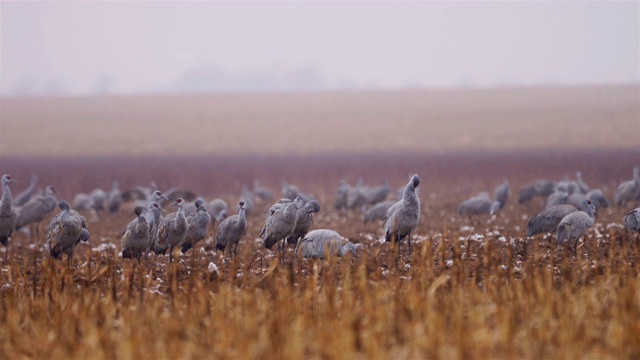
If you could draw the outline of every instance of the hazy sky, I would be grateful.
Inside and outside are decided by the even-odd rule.
[[[640,82],[640,2],[317,2],[16,2],[1,1],[0,5],[1,23],[0,85],[3,94],[16,93],[64,92],[77,94],[97,92],[128,93],[184,89],[201,80],[205,89],[213,83],[219,83],[217,90],[250,88],[258,81],[264,89],[281,80],[280,88],[295,88],[306,81],[318,88],[360,87],[397,88],[412,86],[431,87],[464,85],[609,83]]]

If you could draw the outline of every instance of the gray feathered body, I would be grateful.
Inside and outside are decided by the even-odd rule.
[[[269,249],[280,240],[284,239],[293,234],[296,224],[298,216],[298,202],[294,201],[287,204],[274,204],[270,210],[264,229],[264,246]],[[297,200],[301,197],[296,197]]]
[[[17,229],[31,224],[38,223],[44,219],[46,215],[54,211],[58,203],[58,202],[54,195],[54,189],[48,186],[45,192],[47,195],[34,198],[18,209],[18,216],[15,227]]]
[[[335,199],[334,205],[335,209],[339,210],[347,207],[347,195],[351,187],[345,180],[341,180],[336,194],[336,201]]]
[[[590,200],[595,204],[597,208],[606,208],[610,207],[610,202],[601,189],[594,189],[590,191],[589,191],[586,196]]]
[[[60,258],[64,252],[71,257],[75,246],[81,241],[88,241],[89,237],[87,226],[86,219],[74,210],[71,210],[68,203],[63,201],[59,203],[62,211],[53,218],[50,224],[47,239],[48,248],[51,256],[55,258]]]
[[[633,230],[640,232],[640,208],[637,208],[632,211],[626,214],[623,220],[624,226],[626,229]]]
[[[558,225],[557,230],[557,244],[562,244],[567,241],[576,240],[576,245],[579,238],[583,236],[587,229],[593,225],[595,221],[595,206],[590,203],[587,212],[581,211],[576,211],[565,216]]]
[[[393,200],[389,200],[387,201],[379,202],[366,211],[364,215],[364,223],[366,223],[378,220],[384,220],[386,214],[390,207],[394,205],[397,202]]]
[[[640,193],[640,168],[634,166],[633,175],[634,175],[632,180],[626,181],[620,184],[617,189],[614,198],[614,202],[619,206],[625,206],[627,202],[635,200]]]
[[[213,199],[207,206],[209,210],[212,221],[214,221],[218,224],[222,222],[226,218],[228,214],[228,208],[227,204],[224,200],[220,199]]]
[[[7,175],[2,176],[2,189],[3,193],[0,199],[0,244],[7,245],[10,237],[14,229],[17,219],[17,213],[15,208],[13,205],[13,198],[8,184],[12,179]]]
[[[181,204],[177,212],[169,214],[159,223],[158,228],[157,250],[156,253],[165,253],[168,248],[171,257],[173,249],[183,241],[186,235],[188,228],[187,222],[182,205]]]
[[[494,192],[494,199],[499,202],[499,209],[503,209],[508,199],[510,192],[509,183],[506,179],[502,184],[497,187]]]
[[[354,244],[348,242],[343,245],[343,238],[336,231],[325,229],[319,229],[309,232],[299,243],[296,247],[295,252],[297,256],[301,255],[305,258],[311,257],[312,258],[324,259],[326,254],[330,256],[342,256],[348,252],[350,252],[355,256],[357,256],[357,249]]]
[[[234,252],[237,256],[237,246],[239,242],[246,233],[247,227],[246,214],[243,203],[241,203],[238,214],[230,216],[223,220],[218,227],[216,237],[216,248],[224,252],[224,250],[228,245],[231,253],[231,246],[234,245]]]
[[[113,182],[111,191],[108,193],[107,198],[108,207],[110,213],[115,213],[119,211],[122,201],[122,194],[119,188],[119,182]]]
[[[204,203],[198,206],[197,207],[196,213],[187,217],[188,229],[183,243],[182,244],[182,252],[184,253],[194,246],[198,242],[206,237],[208,228],[211,221],[211,217]]]
[[[544,208],[548,209],[554,206],[560,205],[567,204],[569,197],[569,193],[568,193],[564,191],[556,191],[549,195],[546,202],[546,207]]]
[[[565,204],[561,205],[557,205],[544,210],[530,219],[527,224],[528,236],[532,236],[541,233],[553,232],[557,231],[557,227],[564,217],[571,213],[579,211],[579,209],[572,205]],[[585,201],[581,205],[581,209],[586,210],[588,205]]]
[[[385,218],[385,238],[387,242],[394,240],[398,242],[402,240],[416,229],[418,225],[420,216],[420,200],[415,191],[420,181],[418,176],[414,175],[405,188],[403,198],[387,210]]]
[[[388,195],[391,191],[390,187],[386,181],[384,181],[383,185],[375,187],[364,189],[363,192],[367,202],[371,205],[374,205],[381,202],[385,201]]]
[[[363,186],[364,186],[364,179],[360,178],[355,188],[351,188],[347,191],[346,204],[348,209],[360,208],[362,206],[367,204],[367,200]]]
[[[14,198],[14,202],[13,204],[15,208],[20,207],[26,204],[32,197],[35,187],[37,184],[39,180],[38,176],[34,175],[31,178],[30,184],[28,188],[19,194]]]
[[[142,255],[146,255],[149,246],[150,230],[150,226],[147,220],[147,209],[143,207],[135,209],[138,216],[124,227],[121,239],[122,254],[123,258],[135,258],[140,259]]]
[[[266,187],[262,185],[261,185],[259,180],[254,180],[253,192],[262,200],[265,201],[270,201],[274,198],[272,191]]]
[[[300,238],[304,238],[313,224],[313,220],[314,214],[320,211],[320,206],[318,202],[314,200],[311,200],[298,210],[296,224],[293,233],[287,239],[287,243],[292,244],[296,244]]]
[[[492,201],[489,197],[484,195],[485,193],[481,193],[462,202],[459,206],[457,212],[461,215],[472,215],[493,214],[500,209],[500,202],[496,201]]]

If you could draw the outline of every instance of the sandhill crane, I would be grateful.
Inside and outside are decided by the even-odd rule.
[[[160,207],[159,203],[155,201],[148,202],[147,209],[146,218],[148,223],[150,227],[149,232],[149,240],[147,248],[145,250],[145,258],[148,258],[148,254],[152,251],[155,252],[157,245],[158,226],[162,219],[162,212],[167,211]]]
[[[386,179],[381,186],[366,188],[362,191],[366,200],[370,205],[374,205],[381,202],[385,200],[391,191],[391,189]]]
[[[152,197],[153,192],[157,190],[157,185],[153,180],[150,184],[150,187],[138,186],[132,189],[127,190],[122,193],[122,200],[126,202],[130,201],[143,200],[145,203],[151,200],[151,195]]]
[[[635,200],[638,195],[640,191],[640,169],[637,165],[633,170],[633,179],[625,182],[621,183],[618,187],[615,194],[614,201],[618,206],[625,206],[627,202]]]
[[[578,211],[587,211],[589,206],[592,203],[588,200],[581,202],[579,209],[572,205],[565,204],[561,205],[557,205],[544,210],[530,219],[527,224],[528,236],[533,236],[540,233],[554,232],[557,231],[557,226],[566,215]]]
[[[92,208],[96,211],[103,211],[105,208],[105,204],[107,200],[107,193],[103,190],[99,188],[97,188],[92,191],[89,195],[92,201],[93,201],[93,205]]]
[[[22,206],[28,202],[32,197],[35,188],[39,180],[38,176],[34,174],[31,178],[30,183],[27,189],[17,195],[14,199],[13,204],[15,208]]]
[[[340,180],[339,186],[336,195],[336,199],[334,205],[335,209],[339,210],[347,207],[347,195],[351,187],[345,180]]]
[[[576,192],[583,193],[581,194],[586,194],[588,193],[590,189],[588,185],[584,182],[582,175],[582,174],[579,170],[576,174],[576,181],[577,187]]]
[[[284,182],[282,188],[282,193],[286,199],[287,198],[293,200],[301,193],[300,189],[297,186]]]
[[[28,225],[35,226],[35,233],[37,240],[40,237],[39,224],[45,217],[47,215],[55,210],[58,201],[53,194],[55,193],[55,189],[50,185],[46,187],[44,196],[37,197],[32,199],[23,206],[17,210],[17,215],[18,214],[15,226],[17,230]],[[33,236],[33,231],[29,230],[30,236]]]
[[[640,232],[640,207],[631,211],[626,214],[623,220],[625,229],[634,230]]]
[[[568,176],[564,176],[561,180],[555,183],[555,190],[557,191],[561,191],[566,192],[570,194],[575,192],[578,188],[578,186],[577,182],[569,180]]]
[[[270,201],[274,198],[272,191],[268,188],[260,184],[260,181],[256,179],[254,182],[253,187],[253,191],[261,200],[266,201]]]
[[[310,257],[316,259],[324,259],[326,255],[332,256],[336,255],[340,257],[350,252],[357,257],[357,247],[352,243],[347,241],[343,246],[343,238],[336,231],[325,229],[319,229],[309,232],[297,245],[294,252],[297,258],[301,253],[304,258]]]
[[[205,204],[205,200],[203,198],[199,197],[193,202],[187,203],[184,205],[185,216],[189,216],[190,215],[195,214],[199,206],[198,204],[203,205]]]
[[[282,254],[282,261],[284,261],[284,253],[286,246],[286,238],[294,233],[298,215],[298,209],[303,206],[301,196],[297,196],[294,201],[287,203],[275,203],[270,209],[261,235],[264,240],[264,244],[267,249],[271,249],[274,244],[283,239],[281,248]]]
[[[364,194],[364,180],[361,178],[359,178],[356,187],[348,190],[347,195],[347,208],[350,209],[359,208],[367,203],[367,199]]]
[[[374,205],[370,208],[364,212],[364,223],[366,224],[369,222],[377,220],[384,220],[385,215],[389,208],[397,202],[394,200],[388,200],[386,201],[380,202]]]
[[[557,244],[563,244],[566,242],[570,243],[571,240],[575,239],[575,243],[572,251],[575,253],[579,239],[583,236],[587,229],[594,225],[596,212],[595,207],[588,199],[588,204],[587,211],[578,211],[568,214],[562,219],[557,228]]]
[[[565,191],[556,191],[549,195],[547,199],[545,208],[548,209],[554,206],[565,204],[567,204],[569,198],[569,194]]]
[[[116,180],[112,184],[112,188],[107,197],[108,207],[110,213],[115,213],[119,211],[121,205],[122,199],[122,194],[119,188],[119,184]]]
[[[503,209],[508,199],[510,192],[509,184],[508,180],[504,180],[503,183],[498,186],[494,191],[494,197],[495,201],[499,202],[499,209]]]
[[[587,198],[593,202],[596,206],[596,208],[607,208],[611,205],[609,201],[601,189],[593,189],[587,193]]]
[[[13,204],[13,198],[9,186],[9,182],[18,182],[12,179],[11,175],[5,174],[1,177],[2,195],[0,199],[0,244],[7,246],[12,233],[14,229],[17,218],[17,214]]]
[[[137,258],[139,263],[143,254],[147,255],[147,250],[149,247],[150,226],[147,220],[147,213],[153,205],[155,203],[150,203],[149,207],[137,206],[134,211],[137,217],[125,226],[122,233],[121,240],[122,255],[123,259],[128,258]]]
[[[68,264],[71,265],[74,248],[80,241],[89,242],[90,233],[87,229],[86,219],[74,210],[71,210],[69,203],[65,201],[60,201],[59,207],[62,211],[55,216],[50,223],[47,239],[47,243],[49,250],[50,256],[57,259],[61,258],[63,253],[68,254]]]
[[[78,210],[79,211],[86,211],[92,209],[94,205],[92,198],[87,194],[83,193],[79,193],[74,196],[73,205],[74,203],[74,208]]]
[[[420,215],[420,201],[415,189],[420,185],[420,179],[418,175],[414,174],[406,186],[402,200],[399,201],[390,208],[385,216],[385,226],[384,226],[386,242],[397,242],[400,247],[400,241],[407,237],[408,239],[409,254],[412,254],[411,234],[418,226]]]
[[[176,212],[168,214],[158,225],[158,234],[157,253],[165,253],[168,248],[170,261],[173,262],[173,252],[175,247],[182,243],[186,235],[188,227],[187,221],[184,212],[184,207],[185,201],[181,198],[177,198],[173,205],[179,208]]]
[[[212,220],[219,224],[227,217],[228,213],[228,208],[227,204],[224,200],[220,199],[215,199],[208,203],[207,207],[210,213]]]
[[[534,182],[524,186],[520,189],[518,199],[518,203],[521,204],[527,202],[531,200],[537,196],[541,196],[545,197],[549,195],[555,191],[555,186],[553,182],[549,180],[538,179]]]
[[[319,212],[321,208],[319,203],[315,200],[311,200],[298,210],[297,215],[297,219],[294,231],[287,239],[287,244],[297,244],[298,240],[304,237],[308,233],[310,228],[313,223],[313,214]]]
[[[461,215],[475,215],[488,214],[492,215],[496,213],[500,210],[500,201],[492,201],[486,192],[483,192],[464,201],[459,205],[457,212]]]
[[[567,204],[573,205],[577,208],[580,206],[581,202],[588,199],[586,195],[580,192],[575,192],[571,194],[570,194],[567,199]]]
[[[224,253],[224,249],[228,246],[230,255],[231,257],[231,249],[233,245],[233,252],[234,256],[237,256],[237,246],[242,237],[246,234],[247,228],[247,224],[245,210],[245,203],[241,201],[239,204],[239,210],[237,215],[233,215],[228,217],[221,222],[218,227],[216,237],[216,248]]]
[[[194,214],[187,216],[188,229],[184,240],[181,246],[181,252],[186,253],[190,248],[194,247],[197,242],[205,238],[207,234],[208,227],[211,222],[211,217],[203,199],[201,197],[195,201],[196,211]]]

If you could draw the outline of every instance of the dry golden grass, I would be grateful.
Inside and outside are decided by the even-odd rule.
[[[424,181],[421,195],[423,216],[415,236],[414,254],[409,258],[405,246],[398,260],[396,248],[375,242],[383,234],[380,223],[363,225],[358,211],[339,212],[331,208],[333,188],[314,183],[305,189],[316,194],[323,208],[316,218],[315,228],[332,228],[364,246],[358,260],[351,258],[295,262],[290,251],[286,265],[280,266],[272,254],[254,241],[262,226],[269,203],[260,202],[249,218],[249,233],[240,243],[238,259],[231,260],[201,246],[181,257],[174,268],[162,256],[140,266],[134,261],[118,259],[120,229],[132,218],[130,204],[116,215],[103,215],[88,225],[92,233],[91,246],[79,245],[73,266],[68,269],[66,262],[52,261],[24,235],[17,234],[0,273],[0,358],[278,358],[285,359],[346,358],[353,359],[478,358],[501,359],[525,358],[610,359],[640,357],[640,236],[606,225],[618,223],[625,209],[615,208],[601,211],[597,224],[576,256],[562,248],[556,248],[544,236],[528,242],[523,236],[525,219],[542,207],[538,201],[523,207],[512,199],[506,210],[496,217],[465,218],[453,214],[458,203],[468,195],[500,182],[498,178],[483,181],[454,180],[441,173],[442,181]],[[97,249],[101,244],[116,243],[116,248]],[[209,263],[217,264],[217,275],[208,270]],[[228,193],[225,197],[230,204],[235,198]]]
[[[218,95],[30,99],[0,98],[2,136],[0,150],[3,156],[80,156],[109,155],[282,154],[398,152],[437,152],[481,150],[516,150],[592,148],[636,148],[640,146],[638,115],[640,111],[640,91],[637,85],[543,88],[513,88],[474,90],[376,92],[345,92],[286,94]]]

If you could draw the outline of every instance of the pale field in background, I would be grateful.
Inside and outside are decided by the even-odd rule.
[[[69,156],[122,155],[265,154],[269,155],[325,153],[486,151],[591,148],[636,148],[640,146],[640,88],[636,85],[623,86],[560,87],[556,88],[515,88],[472,90],[426,90],[383,92],[338,92],[289,94],[209,95],[55,98],[1,98],[0,103],[0,153],[4,156]]]

